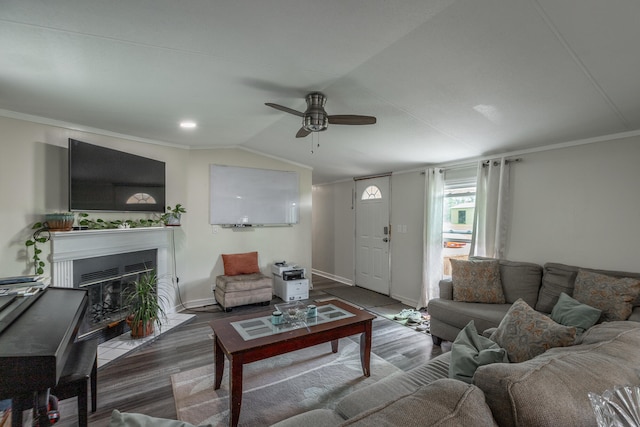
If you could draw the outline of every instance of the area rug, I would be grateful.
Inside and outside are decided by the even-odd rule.
[[[374,354],[371,354],[371,374],[369,378],[363,376],[359,353],[359,345],[349,339],[340,339],[338,353],[332,353],[330,343],[323,344],[245,365],[242,404],[239,426],[265,426],[315,408],[333,408],[338,401],[352,391],[373,383],[401,370]],[[178,419],[196,425],[202,424],[229,425],[229,399],[228,360],[225,360],[225,370],[221,388],[214,391],[214,364],[171,375]]]
[[[355,303],[365,308],[385,306],[385,305],[398,304],[399,301],[382,294],[355,286],[342,286],[340,287],[323,289],[323,292],[337,297],[344,300]]]

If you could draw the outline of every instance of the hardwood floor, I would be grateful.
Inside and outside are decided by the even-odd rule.
[[[178,327],[138,350],[103,367],[98,372],[98,411],[88,417],[91,426],[107,426],[113,409],[117,409],[123,412],[137,412],[157,417],[176,419],[176,413],[170,377],[174,373],[213,363],[213,343],[208,322],[219,318],[264,311],[267,307],[255,306],[235,307],[231,313],[224,313],[217,305],[183,312],[196,314],[195,319],[189,323]],[[374,321],[372,352],[405,371],[424,363],[442,352],[441,348],[433,345],[430,336],[378,316]],[[61,402],[61,419],[57,426],[77,426],[76,403],[75,398]],[[313,276],[314,289],[310,291],[310,300],[330,296],[322,290],[338,286],[346,286],[322,277]],[[402,304],[395,306],[384,307],[389,310],[400,311]],[[275,297],[271,305],[282,301]]]

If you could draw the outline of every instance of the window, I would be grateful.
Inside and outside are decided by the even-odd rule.
[[[470,243],[472,238],[476,196],[476,182],[475,169],[466,172],[453,170],[452,177],[445,176],[445,183],[443,209],[443,240],[444,244],[443,253],[443,271],[445,276],[451,276],[450,259],[467,259],[470,251]]]
[[[363,192],[361,198],[361,200],[374,199],[381,199],[382,195],[380,190],[377,186],[373,185],[372,186],[368,186]]]

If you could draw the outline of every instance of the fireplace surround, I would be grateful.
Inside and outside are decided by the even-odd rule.
[[[89,290],[90,302],[87,317],[81,326],[79,337],[90,335],[103,342],[123,332],[124,325],[122,314],[117,311],[122,305],[121,298],[125,288],[141,274],[154,269],[159,277],[158,293],[164,296],[167,302],[163,308],[166,314],[175,313],[176,299],[169,270],[172,238],[172,230],[164,227],[149,227],[147,228],[96,230],[79,230],[51,233],[52,285],[59,287],[85,287]]]

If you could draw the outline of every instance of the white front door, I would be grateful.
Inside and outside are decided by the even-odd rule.
[[[356,285],[387,295],[390,295],[389,282],[389,249],[390,227],[389,220],[390,178],[387,176],[356,181]]]

